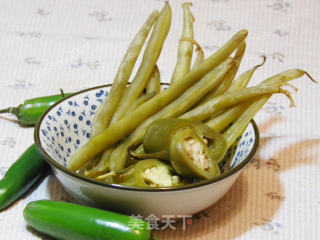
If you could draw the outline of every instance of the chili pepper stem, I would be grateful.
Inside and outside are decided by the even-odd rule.
[[[8,107],[10,108],[2,109],[0,110],[0,114],[3,113],[10,113],[18,117],[19,113],[19,108],[17,107]]]
[[[12,108],[7,108],[6,109],[2,109],[1,108],[0,113],[10,113],[10,109]]]

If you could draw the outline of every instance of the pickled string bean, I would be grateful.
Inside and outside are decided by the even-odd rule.
[[[158,11],[154,11],[149,16],[132,41],[120,65],[117,73],[113,81],[113,83],[108,95],[99,108],[93,120],[90,137],[93,137],[99,133],[108,126],[120,100],[123,94],[137,59],[150,30],[156,20],[158,16]]]

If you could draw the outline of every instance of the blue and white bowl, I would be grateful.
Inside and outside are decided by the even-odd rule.
[[[218,177],[210,180],[195,183],[173,188],[156,188],[156,189],[136,187],[131,187],[114,184],[108,184],[85,177],[75,173],[66,168],[71,156],[83,145],[90,139],[90,129],[94,114],[101,103],[107,95],[111,85],[106,85],[85,90],[70,96],[53,105],[49,110],[44,113],[38,122],[35,129],[35,143],[37,148],[44,158],[50,165],[55,175],[61,184],[70,195],[79,203],[83,204],[125,213],[146,216],[153,214],[160,217],[166,215],[191,215],[209,207],[221,198],[230,188],[244,168],[252,158],[258,147],[259,139],[259,134],[258,129],[254,121],[250,123],[234,148],[231,162],[229,166],[229,170]]]

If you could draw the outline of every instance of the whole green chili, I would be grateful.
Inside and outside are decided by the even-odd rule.
[[[51,106],[58,101],[67,96],[71,95],[71,93],[65,93],[61,92],[61,94],[41,97],[29,99],[24,101],[24,103],[16,107],[11,107],[4,109],[0,110],[0,113],[9,113],[13,114],[17,117],[19,124],[28,126],[35,125],[38,119],[39,119],[43,112],[44,112]]]
[[[28,148],[8,170],[3,177],[0,182],[0,210],[4,209],[11,205],[14,202],[22,195],[26,192],[40,179],[48,173],[49,165],[45,162],[37,151],[34,144]]]
[[[56,239],[81,240],[111,240],[121,240],[125,239],[129,240],[149,240],[151,236],[151,227],[147,222],[141,219],[91,207],[84,206],[77,204],[59,201],[45,200],[29,202],[24,209],[23,214],[25,220],[29,226],[40,232],[53,237]]]

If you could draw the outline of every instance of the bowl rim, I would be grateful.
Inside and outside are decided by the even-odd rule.
[[[230,170],[214,178],[207,180],[203,180],[198,182],[185,185],[181,186],[171,187],[167,187],[151,188],[127,186],[119,184],[110,184],[95,180],[76,173],[72,171],[55,161],[46,151],[41,145],[40,140],[40,126],[42,122],[45,117],[54,107],[70,98],[83,93],[86,92],[101,88],[107,88],[112,86],[112,84],[106,84],[89,88],[76,92],[58,101],[45,111],[40,117],[35,126],[34,133],[34,139],[37,150],[47,163],[53,168],[53,167],[72,177],[87,183],[100,185],[100,186],[114,189],[131,191],[148,192],[169,192],[176,191],[189,190],[194,188],[203,187],[217,182],[227,178],[241,170],[248,164],[255,154],[259,146],[260,136],[258,128],[256,123],[252,118],[251,123],[254,129],[255,137],[254,145],[251,150],[247,157],[237,166]],[[161,83],[161,85],[168,86],[171,84],[166,83]]]

